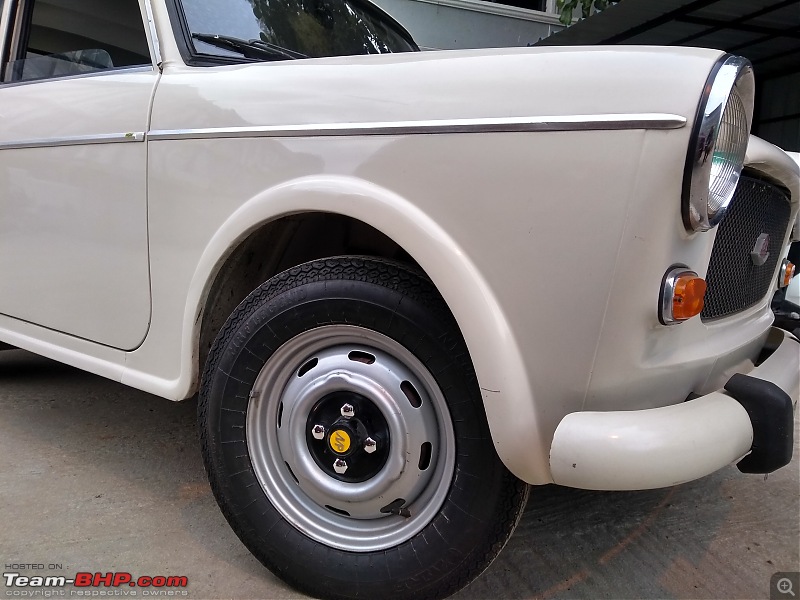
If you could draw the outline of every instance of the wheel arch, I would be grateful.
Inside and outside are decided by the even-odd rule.
[[[210,344],[209,333],[225,321],[227,304],[214,301],[228,268],[242,258],[236,256],[256,236],[291,236],[282,225],[302,223],[312,215],[324,215],[362,224],[382,237],[376,242],[383,250],[375,254],[387,258],[402,258],[417,265],[430,277],[456,320],[467,345],[476,373],[495,446],[502,460],[515,475],[531,483],[545,483],[551,481],[547,454],[537,449],[549,447],[549,441],[539,439],[535,407],[527,375],[512,329],[491,289],[464,249],[435,221],[417,205],[389,190],[359,179],[337,176],[316,176],[295,180],[256,195],[238,208],[220,227],[207,245],[195,270],[184,314],[182,372],[189,396],[196,391],[205,344]],[[299,254],[286,258],[279,249],[271,259],[273,265],[262,269],[262,273],[277,272],[315,258],[313,248],[307,258]],[[246,295],[261,283],[248,281],[233,296]],[[276,245],[284,244],[286,240],[277,239]]]
[[[238,243],[222,261],[218,263],[199,312],[200,326],[196,350],[198,357],[196,368],[202,369],[214,340],[227,319],[235,309],[253,290],[276,274],[309,261],[343,255],[359,255],[390,259],[419,266],[396,242],[362,221],[339,213],[311,211],[279,217],[262,224]]]

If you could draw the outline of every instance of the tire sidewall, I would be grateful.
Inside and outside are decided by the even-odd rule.
[[[229,319],[212,349],[201,392],[200,419],[206,465],[217,498],[233,528],[251,552],[269,568],[301,590],[333,597],[381,595],[399,596],[437,589],[433,596],[450,593],[447,577],[482,546],[484,532],[480,524],[492,520],[497,504],[494,498],[502,484],[498,479],[508,475],[493,449],[478,387],[465,345],[451,316],[428,282],[417,274],[393,266],[394,276],[379,282],[352,278],[333,260],[333,270],[318,267],[305,275],[302,270],[279,275],[250,295]],[[451,485],[440,512],[413,538],[388,550],[354,553],[331,548],[315,541],[287,522],[270,502],[253,469],[245,440],[247,409],[254,382],[264,365],[280,346],[302,332],[321,326],[340,324],[362,326],[391,338],[411,351],[435,379],[446,400],[456,440],[456,462]],[[314,583],[298,574],[314,572]],[[418,282],[416,286],[402,285],[409,278]]]

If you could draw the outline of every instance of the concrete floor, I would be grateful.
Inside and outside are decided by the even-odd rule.
[[[46,575],[84,571],[126,571],[137,575],[187,575],[189,598],[301,598],[264,569],[238,541],[219,512],[206,481],[195,432],[195,402],[172,403],[21,351],[0,351],[0,559],[6,565],[16,563],[60,564],[62,569],[46,570]],[[545,598],[770,598],[770,576],[777,571],[800,571],[800,486],[796,443],[793,463],[768,478],[742,475],[732,466],[702,480],[668,489],[626,493],[589,492],[551,486],[534,488],[526,514],[504,552],[480,578],[457,596],[463,600]],[[0,586],[3,598],[15,591]]]

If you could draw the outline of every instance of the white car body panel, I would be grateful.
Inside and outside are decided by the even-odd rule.
[[[665,271],[676,262],[694,267],[703,277],[716,232],[688,234],[681,219],[680,202],[685,160],[698,101],[719,51],[683,48],[551,48],[450,52],[318,59],[218,67],[186,67],[182,61],[163,3],[151,5],[158,37],[160,71],[90,77],[67,81],[66,89],[90,89],[81,82],[117,77],[135,89],[113,113],[62,124],[62,135],[146,133],[146,142],[40,149],[7,149],[28,173],[42,156],[69,156],[74,165],[98,151],[121,166],[111,176],[79,179],[91,189],[119,190],[125,207],[112,216],[110,229],[96,232],[83,212],[53,220],[63,233],[37,232],[22,203],[7,195],[8,175],[0,204],[34,235],[12,247],[22,263],[0,262],[10,275],[37,270],[25,287],[0,292],[0,340],[176,401],[196,393],[200,369],[198,344],[208,293],[226,258],[249,233],[283,216],[307,212],[338,213],[367,223],[402,246],[430,276],[459,323],[477,373],[492,434],[500,457],[514,474],[533,484],[554,482],[552,448],[578,447],[584,442],[568,431],[554,442],[554,434],[570,413],[652,410],[681,402],[690,392],[714,394],[733,372],[751,372],[772,320],[767,299],[732,317],[707,326],[699,318],[669,329],[658,323],[658,294]],[[748,161],[789,188],[795,217],[800,196],[798,168],[779,150],[752,137]],[[47,273],[62,287],[83,277],[84,286],[58,308],[32,294]],[[3,131],[0,143],[52,137],[56,116],[23,129]],[[130,241],[110,249],[87,271],[85,248],[63,237],[66,230],[78,234],[97,256],[102,234]],[[730,448],[684,476],[695,477],[739,451],[746,432]],[[496,131],[504,122],[539,117],[538,131]],[[0,88],[0,104],[10,93],[22,96],[60,81]],[[584,472],[558,482],[589,487],[596,476]],[[440,132],[455,120],[468,120],[472,133]],[[630,483],[605,472],[606,489],[629,489]],[[780,360],[791,362],[800,346],[788,338]],[[100,214],[106,200],[88,193],[90,213]],[[65,247],[59,263],[47,264],[47,248]],[[68,199],[86,202],[86,190],[75,188]],[[645,430],[634,442],[645,448],[652,440]],[[733,408],[726,413],[737,428],[742,415]],[[402,122],[401,135],[385,129]]]
[[[147,148],[143,138],[149,121],[150,103],[159,73],[147,70],[17,84],[0,89],[4,123],[0,136],[0,213],[3,217],[0,233],[0,313],[119,349],[137,348],[147,334],[150,314],[146,184]]]
[[[543,132],[530,137],[512,133],[413,137],[233,138],[151,141],[150,224],[155,306],[172,306],[172,292],[191,284],[189,298],[200,298],[213,270],[201,273],[193,284],[177,282],[175,260],[198,261],[221,220],[232,230],[214,252],[217,268],[233,240],[242,238],[254,227],[291,212],[323,210],[351,216],[372,225],[402,245],[432,277],[459,322],[477,370],[498,451],[512,471],[529,481],[548,482],[547,445],[564,409],[580,410],[588,380],[575,379],[574,372],[589,373],[594,356],[593,344],[603,324],[603,303],[587,308],[580,293],[560,300],[560,310],[568,311],[586,343],[566,338],[553,314],[552,298],[534,292],[541,281],[553,281],[553,289],[568,285],[566,265],[584,265],[588,247],[596,262],[577,284],[608,296],[626,206],[633,198],[637,167],[647,162],[657,168],[642,179],[675,177],[682,164],[666,175],[656,159],[644,161],[640,155],[650,139],[664,140],[663,131]],[[512,77],[516,70],[535,70],[545,82],[559,78],[563,69],[580,69],[583,76],[607,80],[613,76],[598,64],[586,65],[583,53],[565,51],[552,54],[536,51],[506,57],[500,53],[454,52],[445,82],[434,55],[369,57],[394,73],[354,94],[359,58],[307,61],[308,75],[286,63],[213,69],[205,73],[165,67],[150,127],[156,132],[203,128],[283,126],[337,122],[350,123],[524,116],[537,101],[546,115],[604,114],[629,109],[609,98],[562,97],[545,91],[554,86]],[[154,310],[152,336],[127,364],[146,372],[174,368],[174,363],[148,351],[151,340],[164,353],[183,334],[184,365],[192,365],[186,350],[197,347],[188,325],[198,322],[200,305],[192,302],[179,314],[185,293],[177,293],[170,314]],[[459,107],[458,100],[468,89],[471,74],[487,71],[520,87],[507,96],[494,95],[498,85],[488,86],[480,114]],[[620,149],[620,176],[575,212],[573,201],[587,193],[586,182],[603,179],[605,166],[592,159],[610,144]],[[207,218],[195,225],[177,245],[175,235],[185,210],[193,213],[198,192],[175,172],[205,172],[202,193],[216,200],[203,206]],[[714,51],[679,51],[688,61],[682,77],[694,67],[698,94]],[[675,82],[653,81],[651,98],[637,105],[658,114]],[[645,78],[653,60],[668,60],[649,49],[628,53],[630,68]],[[420,77],[438,88],[439,102],[422,104],[406,91]],[[540,160],[535,178],[526,161],[491,160],[494,148],[503,148],[512,155]],[[680,156],[688,143],[689,127],[670,137],[671,153]],[[462,167],[479,161],[498,175],[489,180]],[[563,231],[543,223],[569,223],[570,236],[588,243],[566,246]],[[581,176],[565,182],[560,165],[583,164]],[[181,394],[192,392],[197,373],[180,372]],[[465,214],[461,202],[472,193],[488,199]],[[539,396],[560,407],[559,411],[533,409]],[[245,175],[267,164],[281,165],[257,179]],[[557,246],[567,253],[557,261],[538,260]],[[697,101],[688,99],[678,115],[690,119]],[[534,257],[536,267],[521,271],[520,256]],[[175,162],[179,145],[191,148],[184,162]],[[570,355],[574,371],[560,369],[565,354]],[[175,248],[199,253],[191,258],[175,255]],[[308,107],[308,94],[325,100]],[[330,69],[332,73],[316,78],[312,71]],[[170,297],[160,299],[158,290],[170,290]],[[547,340],[549,352],[541,352],[541,340]],[[194,105],[191,116],[179,106]],[[443,233],[430,234],[431,223]],[[598,231],[597,222],[609,223]]]
[[[701,477],[739,460],[749,452],[753,442],[753,432],[749,416],[741,404],[727,395],[715,392],[692,402],[689,414],[681,404],[637,411],[603,412],[578,412],[567,415],[556,430],[551,449],[550,463],[554,480],[561,485],[600,490],[634,490],[672,486]],[[699,452],[695,442],[699,437],[710,441],[711,452]]]

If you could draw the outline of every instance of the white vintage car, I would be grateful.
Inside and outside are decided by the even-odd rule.
[[[364,0],[3,0],[0,27],[3,51],[0,93],[0,340],[175,401],[199,395],[199,424],[208,476],[223,512],[242,541],[269,569],[304,593],[327,598],[432,598],[450,595],[481,573],[511,536],[533,483],[619,491],[675,485],[735,463],[745,472],[767,473],[787,464],[792,452],[793,406],[798,398],[800,343],[790,333],[771,328],[770,297],[790,265],[780,264],[800,200],[799,167],[783,151],[750,135],[754,78],[747,60],[713,50],[642,47],[552,48],[420,53],[403,27]]]

